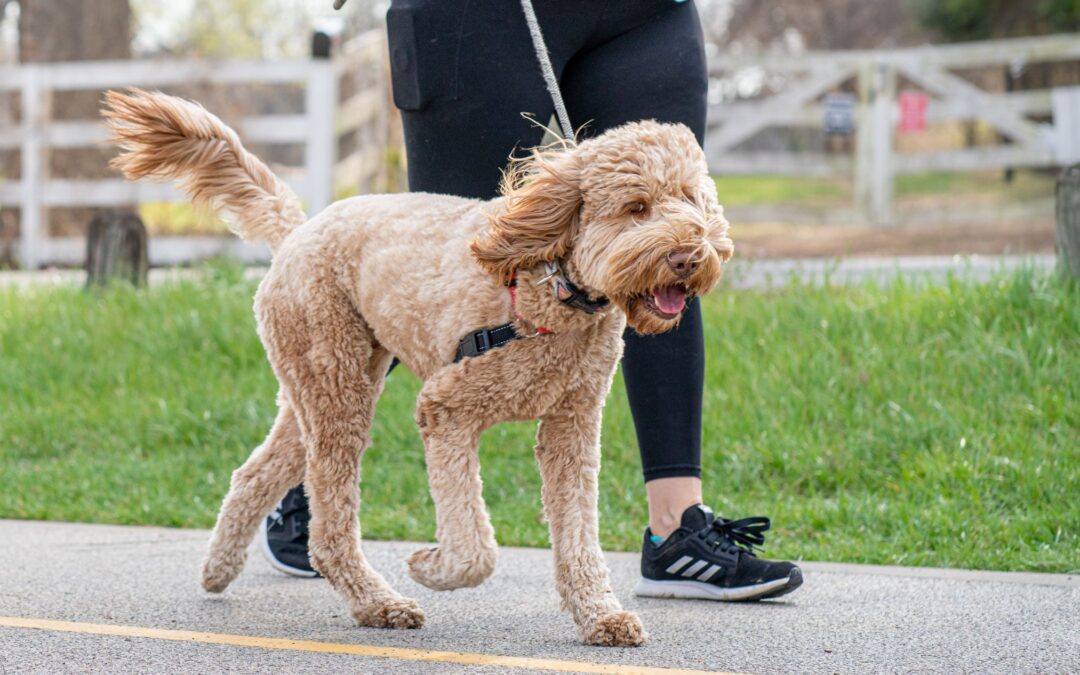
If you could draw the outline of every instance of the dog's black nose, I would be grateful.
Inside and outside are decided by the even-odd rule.
[[[667,262],[671,270],[677,275],[684,278],[690,275],[697,270],[700,261],[693,257],[696,251],[692,250],[677,250],[667,254]]]

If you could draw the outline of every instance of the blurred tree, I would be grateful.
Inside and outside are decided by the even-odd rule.
[[[1033,35],[1080,30],[1080,0],[909,0],[912,5],[921,24],[949,41],[972,40]]]
[[[778,46],[788,51],[799,51],[803,49],[862,49],[895,47],[918,43],[923,38],[909,6],[895,0],[818,0],[812,3],[801,0],[738,0],[732,9],[722,46],[740,45],[755,48]]]
[[[1080,31],[1080,0],[1042,0],[1041,4],[1044,20],[1056,29],[1069,32]]]
[[[207,57],[250,58],[304,57],[309,52],[312,27],[322,18],[334,15],[331,0],[178,0],[163,10],[161,0],[132,0],[139,29],[139,46],[141,51],[160,52]],[[352,13],[360,8],[347,6],[347,12]]]
[[[887,48],[921,43],[933,36],[944,42],[1080,31],[1080,0],[819,0],[815,2],[800,0],[734,0],[724,38],[717,42],[722,45],[743,45],[757,48],[775,46],[796,51],[802,48],[816,49]]]
[[[297,14],[297,4],[275,0],[195,0],[181,37],[182,44],[190,51],[201,56],[228,56],[232,58],[258,58],[269,52],[280,52],[284,46],[281,42],[281,30],[275,28],[275,23],[285,23],[284,17]]]
[[[129,0],[19,0],[19,58],[21,62],[50,62],[88,60],[126,59],[131,57],[132,19]],[[111,175],[107,165],[108,151],[101,148],[42,150],[42,158],[46,173],[55,178],[101,178]],[[66,91],[53,93],[42,103],[53,119],[97,119],[101,93],[95,91]],[[46,211],[44,215],[51,235],[80,234],[99,209],[81,208],[58,208]]]
[[[131,57],[131,14],[128,0],[20,0],[19,29],[19,54],[21,62],[49,62],[88,59],[117,59]]]

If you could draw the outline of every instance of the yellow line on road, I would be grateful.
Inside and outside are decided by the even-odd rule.
[[[32,629],[103,636],[126,637],[279,650],[349,655],[409,661],[417,661],[578,673],[665,675],[687,674],[700,675],[709,671],[686,670],[613,664],[443,651],[344,643],[324,642],[130,626],[86,623],[41,619],[0,616],[0,627]]]

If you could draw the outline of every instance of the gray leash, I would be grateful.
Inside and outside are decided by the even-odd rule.
[[[570,141],[574,140],[574,133],[550,59],[531,0],[520,0],[531,36],[535,52],[539,62],[542,74],[553,103],[556,116],[564,139]]]
[[[572,141],[574,137],[574,133],[550,59],[548,50],[544,41],[538,20],[533,7],[531,0],[521,0],[521,4],[529,30],[535,51],[547,89],[551,97],[558,122],[564,139]],[[345,4],[346,0],[335,0],[334,9],[340,9]]]

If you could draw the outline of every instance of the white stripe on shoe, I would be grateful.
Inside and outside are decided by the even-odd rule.
[[[721,569],[720,566],[714,564],[710,566],[707,570],[698,577],[697,580],[702,582],[706,582],[710,579]]]
[[[671,574],[675,574],[681,569],[695,559],[690,556],[683,556],[667,568],[666,571]]]
[[[699,560],[684,571],[681,576],[689,578],[693,576],[697,573],[708,564],[707,561]]]

